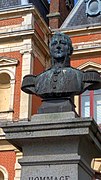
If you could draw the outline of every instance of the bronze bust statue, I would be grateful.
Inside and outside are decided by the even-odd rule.
[[[53,35],[53,36],[49,45],[51,58],[51,68],[50,68],[37,76],[32,75],[28,75],[23,78],[23,81],[21,89],[25,92],[29,94],[34,94],[42,98],[42,106],[39,108],[38,113],[62,112],[73,111],[75,111],[75,106],[73,102],[73,99],[74,95],[79,95],[85,91],[85,90],[98,89],[99,89],[101,85],[101,81],[100,74],[96,71],[88,71],[84,72],[74,68],[70,66],[70,56],[72,55],[73,51],[72,43],[70,38],[66,35],[62,33],[58,32]]]

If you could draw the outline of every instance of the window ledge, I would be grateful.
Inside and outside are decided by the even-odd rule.
[[[12,121],[12,116],[14,112],[14,110],[10,110],[6,111],[0,111],[0,120],[7,120]]]
[[[10,113],[15,111],[13,110],[8,110],[6,111],[0,111],[0,115],[2,113]]]

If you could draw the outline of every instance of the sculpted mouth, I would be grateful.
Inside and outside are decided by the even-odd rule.
[[[59,53],[59,54],[63,52],[64,51],[59,50],[57,51],[55,51],[55,53]]]

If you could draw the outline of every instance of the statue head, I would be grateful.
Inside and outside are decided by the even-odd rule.
[[[53,36],[51,40],[49,45],[51,57],[52,57],[52,64],[55,64],[57,62],[64,63],[69,66],[70,64],[70,56],[72,55],[73,51],[72,43],[70,37],[65,34],[58,32],[56,32]]]

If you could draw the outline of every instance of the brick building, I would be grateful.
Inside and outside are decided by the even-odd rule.
[[[90,0],[84,1],[85,0],[81,0],[76,3],[76,4],[71,12],[65,20],[59,30],[67,34],[71,37],[73,43],[74,51],[73,55],[71,59],[71,66],[72,66],[79,69],[84,71],[89,70],[96,70],[101,73],[101,14],[101,10],[100,1],[94,1]],[[79,115],[83,117],[92,117],[101,128],[101,88],[100,90],[88,91],[87,91],[80,96],[81,97],[77,96],[75,98],[76,109]],[[101,179],[101,174],[99,176],[99,172],[101,173],[101,159],[94,159],[92,162],[91,166],[98,172],[98,175],[96,175],[96,178]]]
[[[86,1],[82,0],[77,1],[69,0],[50,0],[50,12],[49,9],[49,5],[47,0],[18,0],[14,0],[10,1],[2,0],[0,3],[0,120],[3,121],[9,120],[15,122],[21,120],[26,119],[30,120],[33,114],[37,113],[37,109],[41,103],[41,99],[35,96],[31,96],[26,94],[21,91],[21,84],[23,76],[27,74],[38,74],[48,67],[49,67],[50,63],[49,58],[48,42],[51,35],[51,32],[58,31],[58,30],[67,34],[71,37],[73,43],[74,51],[71,59],[71,65],[76,68],[83,70],[89,70],[94,69],[101,72],[101,23],[100,25],[101,20],[99,0],[95,0],[94,4],[96,8],[94,8],[91,0]],[[5,136],[1,128],[0,130],[0,180],[20,180],[20,176],[21,168],[18,163],[18,159],[23,155],[14,147],[6,141]],[[88,92],[79,97],[77,95],[75,98],[76,109],[79,114],[85,117],[88,116],[94,117],[99,125],[101,124],[101,114],[99,109],[101,109],[101,90]],[[92,162],[92,167],[94,167],[97,171],[101,172],[101,161],[97,159]]]
[[[14,121],[18,121],[21,119],[30,119],[32,114],[36,112],[38,107],[40,103],[40,99],[34,96],[34,97],[27,95],[21,91],[21,87],[22,79],[24,75],[33,73],[37,74],[41,72],[49,66],[49,59],[48,40],[50,35],[50,31],[48,27],[48,20],[45,15],[49,13],[49,6],[48,1],[44,4],[42,0],[38,1],[8,1],[2,0],[0,3],[0,121],[8,121],[6,120]],[[0,131],[0,180],[20,180],[20,171],[21,169],[18,163],[18,158],[21,158],[22,154],[14,147],[6,141],[5,136],[1,128]]]

